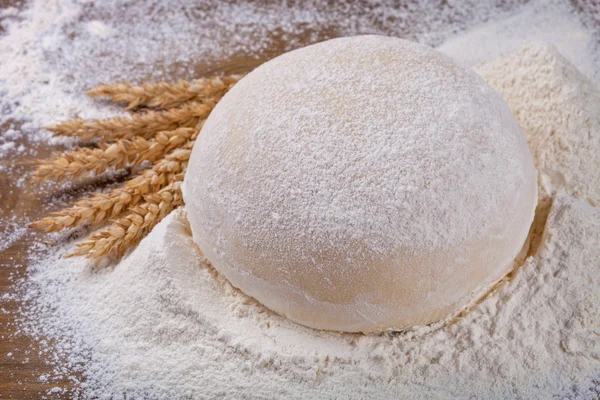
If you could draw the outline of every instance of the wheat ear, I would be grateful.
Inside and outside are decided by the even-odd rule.
[[[180,81],[176,83],[169,83],[161,82],[154,84],[145,83],[139,86],[127,83],[104,84],[85,92],[92,97],[109,97],[113,102],[128,103],[125,109],[130,110],[140,107],[157,108],[165,109],[177,107],[191,100],[195,101],[223,96],[243,75],[233,75],[220,77],[199,79],[191,82],[185,81]]]
[[[134,114],[124,117],[116,117],[100,120],[84,120],[78,118],[45,128],[58,135],[76,137],[82,140],[102,139],[107,140],[129,139],[136,136],[148,139],[154,137],[159,131],[169,131],[181,127],[195,127],[199,121],[208,117],[218,99],[206,99],[201,102],[193,102],[187,103],[178,108],[171,109],[164,111],[150,111],[140,114]]]
[[[81,225],[85,222],[96,224],[111,218],[116,218],[128,209],[138,204],[142,199],[144,195],[157,192],[168,184],[177,181],[185,171],[191,152],[192,143],[183,148],[176,149],[155,164],[151,169],[145,170],[139,175],[125,182],[123,187],[113,189],[107,193],[96,193],[91,198],[78,201],[73,206],[57,212],[53,215],[31,223],[30,227],[48,232],[53,232]]]
[[[168,185],[156,193],[144,196],[145,203],[135,206],[125,217],[115,220],[109,228],[93,234],[89,239],[79,244],[70,256],[80,256],[85,255],[92,258],[99,258],[108,254],[122,255],[126,250],[136,244],[171,211],[182,204],[182,198],[180,188],[181,183],[179,180]]]
[[[194,128],[181,128],[170,131],[159,132],[153,139],[148,140],[141,137],[136,137],[131,140],[122,139],[112,144],[99,144],[99,149],[79,148],[74,151],[65,152],[58,156],[42,162],[38,167],[33,179],[39,181],[49,178],[61,179],[79,176],[83,174],[92,172],[97,173],[103,172],[111,168],[119,169],[128,166],[138,165],[145,161],[154,161],[162,157],[173,149],[182,145],[188,141],[197,130]]]

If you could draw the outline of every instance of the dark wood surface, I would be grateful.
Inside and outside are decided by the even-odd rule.
[[[46,388],[34,381],[47,369],[41,358],[37,356],[37,350],[34,340],[24,335],[19,335],[14,319],[20,305],[18,301],[0,301],[0,398],[34,398],[44,392]],[[27,241],[20,241],[0,253],[0,297],[12,291],[13,283],[25,274],[24,262],[27,249]],[[29,213],[29,209],[36,201],[30,198],[24,199],[22,194],[14,188],[14,176],[0,173],[0,221],[4,221],[15,214],[23,215]],[[25,168],[30,161],[23,157],[12,157],[0,159],[0,166],[15,163],[19,165],[16,169]],[[20,1],[0,0],[0,8],[11,6],[21,7]],[[7,234],[7,228],[4,224],[0,223],[0,237]],[[0,130],[4,131],[7,126],[0,126]],[[0,23],[0,35],[4,29]]]
[[[45,364],[43,355],[38,354],[39,350],[37,341],[19,332],[19,327],[14,321],[21,303],[14,300],[2,301],[3,309],[0,313],[0,398],[38,398],[48,390],[55,386],[64,386],[69,384],[63,381],[44,383],[39,381],[39,377],[46,373],[51,374],[51,368]],[[0,174],[0,217],[4,220],[15,215],[28,215],[34,218],[42,215],[44,207],[39,198],[15,185],[14,181],[20,173],[26,173],[32,170],[34,160],[29,156],[10,156],[0,161],[0,165],[13,164],[12,170],[16,172],[7,176]],[[0,254],[0,294],[14,292],[13,284],[26,274],[27,255],[31,240],[30,233],[26,235]],[[51,149],[47,146],[41,145],[40,154],[49,154]],[[11,233],[6,231],[8,226],[0,226],[0,236]],[[29,145],[24,140],[24,145]]]
[[[32,338],[22,333],[16,321],[20,307],[25,306],[15,294],[15,283],[26,276],[28,255],[33,243],[42,239],[36,232],[27,231],[22,237],[0,253],[0,399],[9,398],[17,399],[58,398],[72,398],[71,392],[47,394],[54,387],[73,388],[72,383],[66,378],[44,382],[40,381],[39,377],[45,374],[53,375],[52,368],[47,362],[44,353],[40,353],[39,342],[45,338]],[[65,204],[69,197],[77,196],[77,192],[73,193],[63,193],[60,197],[53,196],[53,187],[40,188],[17,183],[20,178],[30,173],[35,166],[35,159],[46,157],[61,148],[43,143],[30,143],[25,137],[17,141],[17,146],[21,144],[27,147],[35,146],[37,153],[35,157],[26,153],[10,153],[5,157],[0,159],[0,239],[12,234],[14,227],[6,221],[32,221]],[[259,64],[264,60],[230,59],[226,64],[218,66],[220,71],[233,73],[247,71]],[[600,27],[600,4],[593,1],[581,2],[575,0],[571,3],[581,12],[595,15],[595,26]],[[0,0],[0,8],[10,6],[21,7],[22,0]],[[199,65],[195,69],[198,76],[209,75],[213,72]],[[280,53],[284,45],[280,43],[269,52],[271,56]],[[10,128],[10,124],[0,125],[0,132]],[[2,172],[2,166],[8,167],[9,173]],[[321,32],[326,37],[328,32]],[[0,23],[0,35],[2,31]]]

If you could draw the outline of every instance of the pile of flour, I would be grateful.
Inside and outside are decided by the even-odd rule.
[[[557,191],[561,190],[588,202],[595,207],[600,205],[600,92],[595,84],[584,76],[552,47],[541,43],[532,42],[515,53],[507,55],[496,60],[476,67],[476,71],[493,87],[497,90],[506,101],[522,129],[529,144],[535,160],[538,171],[540,198],[545,199],[551,196]]]
[[[173,212],[127,257],[114,268],[97,270],[87,259],[62,259],[59,253],[37,266],[28,291],[34,300],[29,311],[37,319],[29,324],[29,331],[57,339],[58,356],[86,378],[81,387],[87,396],[105,398],[125,393],[132,397],[281,398],[429,398],[546,399],[552,396],[591,399],[600,395],[600,210],[564,192],[581,195],[590,202],[598,202],[596,181],[599,167],[590,165],[587,176],[578,169],[590,160],[580,160],[579,164],[564,166],[562,184],[540,189],[553,201],[539,250],[483,300],[458,319],[405,332],[375,336],[321,332],[299,326],[274,314],[232,287],[209,266],[194,247],[182,211]],[[521,122],[532,148],[543,182],[561,160],[573,153],[588,157],[586,144],[600,136],[600,123],[596,109],[586,104],[600,92],[550,46],[532,42],[517,52],[476,68],[503,94]],[[548,130],[561,137],[555,141],[537,140]],[[578,118],[588,123],[584,128],[577,124]],[[574,90],[581,90],[580,96],[571,96]],[[528,85],[521,81],[526,74]]]
[[[23,332],[54,343],[45,348],[55,373],[39,377],[47,383],[67,374],[80,387],[71,394],[89,398],[381,398],[564,398],[597,399],[600,395],[600,212],[592,205],[599,205],[598,88],[550,46],[532,42],[518,51],[475,68],[503,96],[523,128],[539,168],[540,193],[549,216],[536,222],[542,238],[522,266],[461,318],[407,332],[374,336],[321,332],[298,326],[276,315],[233,288],[200,257],[190,239],[181,210],[170,215],[123,261],[112,268],[98,268],[84,259],[62,259],[66,248],[36,252],[21,293],[4,294],[0,299],[24,298]],[[14,119],[21,122],[0,135],[3,156],[19,153],[22,141],[49,140],[39,126],[77,115],[100,118],[117,110],[91,102],[80,91],[102,81],[160,79],[166,76],[196,77],[195,59],[216,65],[222,60],[234,65],[240,57],[270,58],[269,46],[281,39],[294,49],[308,31],[313,41],[339,35],[375,33],[406,37],[431,45],[502,12],[501,2],[469,2],[437,11],[429,2],[417,2],[406,11],[382,4],[361,15],[346,2],[332,9],[325,0],[311,0],[304,9],[293,5],[250,6],[214,1],[201,6],[184,6],[175,1],[137,1],[33,0],[27,10],[8,9],[0,12],[0,23],[7,28],[0,38],[0,92],[2,96],[0,125]],[[570,62],[594,78],[600,69],[593,35],[562,2],[539,0],[504,21],[489,23],[466,35],[447,42],[440,49],[471,66],[521,46],[523,38],[550,40]],[[0,247],[8,247],[20,234],[14,235]],[[27,220],[9,220],[11,225],[22,226]],[[345,20],[344,29],[331,29]]]

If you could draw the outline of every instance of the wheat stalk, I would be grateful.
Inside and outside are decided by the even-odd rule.
[[[176,83],[169,83],[161,82],[154,84],[145,83],[139,86],[127,83],[104,84],[97,87],[86,92],[90,97],[109,97],[113,102],[128,103],[125,109],[130,110],[140,107],[157,108],[165,109],[177,107],[189,101],[206,99],[223,96],[243,75],[233,75],[231,76],[198,79],[191,82],[185,81],[180,81]]]
[[[136,244],[171,211],[182,204],[182,198],[180,188],[180,180],[171,183],[156,193],[144,196],[145,203],[135,206],[125,217],[117,219],[109,228],[95,233],[87,240],[79,244],[70,256],[85,256],[97,258],[110,254],[122,255],[126,250]]]
[[[147,139],[154,137],[159,131],[169,131],[181,127],[195,127],[199,121],[208,117],[219,98],[214,99],[205,99],[201,102],[193,102],[187,103],[178,108],[171,109],[164,111],[151,111],[141,114],[134,114],[123,117],[116,117],[100,120],[85,120],[78,118],[45,128],[58,135],[76,137],[82,140],[90,140],[99,138],[107,140],[130,139],[137,136]]]
[[[97,193],[47,217],[33,223],[29,226],[51,232],[87,223],[97,224],[112,218],[112,223],[108,228],[93,234],[89,239],[79,244],[71,255],[97,258],[110,254],[122,255],[126,250],[139,242],[164,216],[183,203],[180,187],[193,146],[203,123],[222,96],[239,80],[241,75],[168,84],[164,83],[136,86],[128,84],[103,85],[88,92],[92,97],[107,96],[117,102],[127,102],[129,109],[140,107],[167,109],[160,111],[153,111],[122,117],[86,121],[78,118],[47,128],[57,135],[70,136],[85,140],[100,139],[97,148],[81,148],[60,155],[40,164],[33,179],[76,177],[87,172],[101,173],[110,168],[121,168],[147,162],[153,165],[107,193]]]
[[[71,207],[57,212],[53,215],[34,222],[29,227],[49,232],[53,232],[81,225],[86,222],[96,224],[111,218],[116,218],[128,209],[138,204],[142,199],[144,195],[157,192],[168,184],[179,179],[185,171],[193,144],[192,140],[185,148],[178,148],[159,161],[150,169],[143,171],[141,175],[135,177],[125,182],[123,187],[115,188],[107,193],[96,193],[91,198],[80,200]]]
[[[120,169],[129,166],[136,166],[145,161],[154,161],[162,157],[173,149],[182,145],[188,141],[197,130],[193,128],[180,128],[172,131],[159,132],[153,139],[148,140],[141,137],[136,137],[131,140],[122,139],[112,144],[99,144],[99,148],[92,149],[86,148],[79,148],[74,151],[65,152],[58,156],[43,162],[39,165],[33,179],[40,181],[50,177],[58,179],[73,178],[89,172],[100,173],[112,168]]]

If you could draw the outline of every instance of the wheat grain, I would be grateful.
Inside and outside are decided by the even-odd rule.
[[[145,195],[157,192],[168,184],[179,180],[185,172],[193,144],[193,142],[187,144],[185,148],[176,149],[158,162],[150,169],[143,171],[141,175],[135,177],[125,182],[123,187],[113,189],[107,193],[96,193],[91,198],[80,200],[71,207],[57,212],[53,215],[34,222],[29,227],[49,232],[53,232],[77,226],[87,222],[94,224],[102,222],[110,218],[115,218],[139,203]]]
[[[180,127],[195,127],[199,121],[206,118],[210,113],[219,99],[204,99],[203,101],[186,103],[180,107],[162,111],[154,111],[122,117],[116,117],[100,120],[84,120],[78,118],[45,128],[58,135],[76,137],[82,140],[102,139],[107,140],[130,139],[136,136],[148,139],[153,138],[159,131],[170,131]]]
[[[145,203],[135,206],[125,217],[115,220],[109,228],[93,234],[89,239],[79,244],[70,256],[80,256],[84,255],[93,258],[99,258],[109,254],[121,255],[129,248],[136,244],[171,211],[182,204],[182,198],[180,188],[180,181],[175,181],[156,193],[144,196]]]
[[[181,146],[185,143],[197,132],[196,128],[180,128],[172,131],[165,131],[157,133],[153,139],[148,140],[141,137],[136,137],[131,140],[122,139],[112,144],[99,144],[99,148],[92,149],[86,148],[79,148],[74,151],[65,152],[58,156],[42,162],[38,167],[33,178],[38,181],[49,178],[55,178],[60,179],[77,177],[83,174],[92,172],[97,173],[104,172],[111,168],[119,169],[128,166],[136,166],[145,161],[154,161],[162,157],[173,149]]]
[[[90,92],[90,96],[109,96],[115,101],[128,102],[128,108],[143,106],[151,108],[169,108],[165,111],[154,111],[122,117],[88,121],[76,119],[47,128],[57,135],[77,137],[82,140],[99,139],[98,148],[78,148],[74,151],[64,153],[40,164],[33,179],[75,177],[87,172],[101,173],[111,168],[120,168],[137,165],[145,161],[154,162],[154,166],[106,193],[98,193],[50,216],[32,223],[31,227],[48,231],[55,231],[80,225],[85,222],[96,224],[112,218],[113,222],[108,228],[95,233],[87,240],[78,245],[71,255],[98,258],[108,254],[121,255],[129,248],[138,243],[164,216],[183,203],[180,187],[192,149],[203,123],[219,100],[240,76],[197,80],[191,83],[181,82],[172,85],[164,84],[135,86],[128,84],[104,85]]]
[[[230,76],[198,79],[191,82],[185,81],[180,81],[176,83],[169,83],[161,82],[154,84],[145,83],[139,86],[128,83],[123,83],[107,84],[101,85],[86,92],[90,97],[109,97],[113,102],[128,103],[125,109],[130,110],[143,106],[150,108],[161,108],[165,109],[179,106],[191,100],[195,101],[217,97],[222,97],[243,75],[232,75]]]

